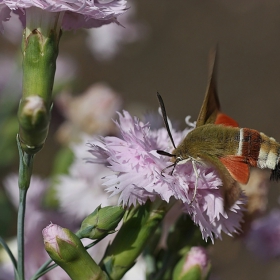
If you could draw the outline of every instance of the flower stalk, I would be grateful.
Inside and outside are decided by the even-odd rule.
[[[18,239],[18,276],[19,280],[24,280],[24,225],[26,201],[26,197],[32,175],[33,161],[35,154],[43,148],[48,132],[52,102],[52,91],[56,67],[56,61],[58,53],[58,46],[61,33],[60,29],[63,13],[51,13],[35,7],[26,9],[26,27],[23,34],[22,46],[23,62],[23,74],[22,97],[20,102],[18,111],[19,131],[17,138],[20,164],[19,165],[19,185],[20,197],[18,215],[17,237]]]
[[[30,154],[36,154],[43,146],[48,133],[50,119],[52,99],[52,92],[56,66],[56,61],[58,54],[58,46],[61,33],[60,29],[63,13],[50,13],[37,8],[33,7],[26,10],[26,27],[23,34],[22,46],[23,62],[23,79],[22,98],[20,102],[18,113],[19,123],[19,137],[21,144],[23,150]]]
[[[19,192],[19,198],[20,196],[19,203],[18,215],[17,226],[17,234],[18,252],[18,264],[17,268],[19,280],[24,280],[24,231],[24,222],[26,201],[27,189],[20,189]]]
[[[19,280],[24,279],[24,222],[26,203],[26,197],[27,193],[30,183],[32,173],[33,165],[33,161],[34,155],[27,154],[22,150],[20,142],[17,136],[17,141],[19,153],[19,179],[18,183],[19,187],[19,206],[18,210],[17,231],[18,252],[18,256],[17,271]]]

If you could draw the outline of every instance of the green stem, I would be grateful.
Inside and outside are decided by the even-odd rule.
[[[36,277],[30,279],[33,280],[31,279],[36,279],[36,280],[38,279],[50,271],[58,266],[56,263],[53,263],[53,264],[45,268],[46,269],[37,275],[36,276]]]
[[[22,150],[20,141],[17,135],[17,142],[19,153],[19,177],[18,181],[19,189],[19,207],[18,212],[17,231],[18,253],[18,265],[17,267],[19,280],[24,280],[24,221],[25,215],[26,201],[27,191],[29,187],[32,173],[33,165],[33,161],[34,155],[27,154]]]
[[[20,189],[20,199],[18,213],[18,223],[17,232],[18,252],[18,270],[19,278],[20,280],[24,280],[24,232],[24,223],[25,211],[26,199],[27,189]]]
[[[40,277],[47,273],[49,271],[57,266],[57,264],[50,265],[53,261],[54,260],[50,259],[42,265],[37,271],[35,275],[30,278],[30,280],[36,280]]]

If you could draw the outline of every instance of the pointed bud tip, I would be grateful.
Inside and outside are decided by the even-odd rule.
[[[82,238],[99,239],[109,234],[114,233],[117,226],[120,221],[124,215],[125,211],[122,207],[118,206],[109,206],[102,208],[98,206],[93,213],[92,213],[87,217],[84,220],[79,231],[79,236]]]

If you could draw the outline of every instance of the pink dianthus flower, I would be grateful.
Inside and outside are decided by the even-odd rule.
[[[116,17],[124,12],[126,8],[126,0],[114,0],[110,1],[94,0],[96,1],[88,0],[36,0],[0,0],[0,30],[3,31],[2,22],[10,20],[11,11],[19,15],[19,18],[25,27],[25,21],[26,9],[34,7],[48,12],[63,13],[62,29],[67,30],[82,28],[87,28],[98,27],[113,22],[117,22]]]
[[[238,232],[242,219],[243,199],[238,200],[229,210],[225,211],[224,206],[223,199],[219,189],[222,183],[216,172],[213,168],[206,165],[198,165],[197,168],[200,175],[198,179],[197,190],[194,201],[192,203],[195,186],[196,176],[191,163],[176,166],[172,176],[166,172],[162,175],[162,170],[170,165],[169,158],[158,154],[156,150],[162,150],[169,151],[173,149],[167,132],[165,128],[151,129],[148,123],[145,124],[136,118],[132,118],[128,112],[123,111],[123,115],[119,113],[119,120],[116,124],[120,131],[120,137],[107,136],[92,141],[90,151],[93,156],[89,161],[95,163],[105,163],[112,172],[112,174],[105,177],[103,185],[107,186],[106,190],[112,195],[119,195],[119,203],[127,206],[143,204],[149,199],[153,201],[158,197],[167,202],[172,198],[174,198],[182,202],[184,212],[188,213],[199,227],[205,240],[209,237],[213,242],[215,237],[221,238],[221,233],[224,232],[229,235]],[[177,132],[171,127],[172,133],[175,143],[179,143],[191,129],[187,129],[182,132]]]

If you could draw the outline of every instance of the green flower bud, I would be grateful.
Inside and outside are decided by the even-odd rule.
[[[23,61],[23,70],[22,101],[20,102],[18,114],[20,128],[19,135],[20,142],[22,150],[29,154],[36,154],[43,146],[48,133],[52,103],[52,92],[56,67],[56,61],[58,53],[58,46],[61,33],[60,30],[63,13],[52,13],[35,7],[26,8],[26,27],[23,33],[22,47]]]
[[[106,280],[109,278],[94,261],[88,253],[79,239],[74,233],[67,229],[54,224],[51,224],[42,231],[43,235],[45,247],[46,250],[54,262],[58,264],[69,275],[72,280]]]
[[[82,222],[80,230],[75,234],[79,237],[82,238],[99,239],[104,237],[107,235],[115,232],[115,229],[123,217],[125,212],[123,208],[119,206],[109,206],[102,208],[98,206],[93,213],[92,213],[87,217]]]
[[[205,248],[201,247],[192,247],[183,257],[178,263],[175,268],[174,270],[172,279],[177,280],[204,280],[208,279],[209,273],[211,268]]]

